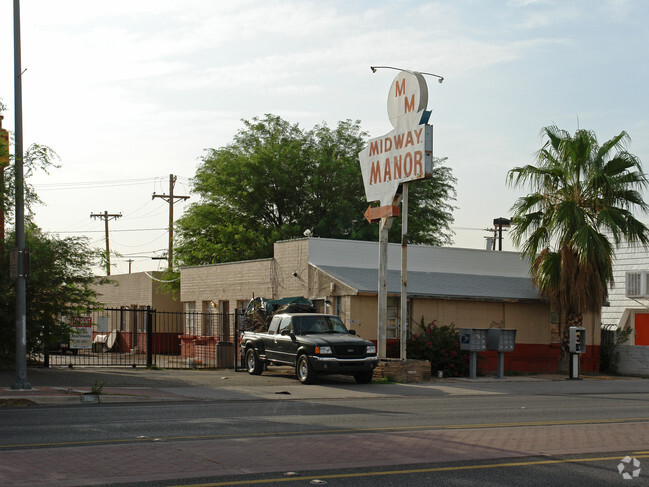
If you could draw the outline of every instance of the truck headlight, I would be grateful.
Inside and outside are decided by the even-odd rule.
[[[315,347],[315,353],[321,355],[333,354],[330,346],[322,346],[320,347]]]
[[[366,348],[366,353],[370,355],[375,355],[376,353],[376,347],[373,345],[368,345]]]

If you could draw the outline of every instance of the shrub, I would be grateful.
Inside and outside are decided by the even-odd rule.
[[[443,371],[444,375],[450,377],[469,376],[469,352],[460,350],[460,342],[459,331],[455,328],[454,324],[437,326],[436,319],[426,326],[422,317],[419,333],[414,334],[407,340],[407,358],[412,359],[427,360],[431,361],[431,374],[436,375],[437,371]]]

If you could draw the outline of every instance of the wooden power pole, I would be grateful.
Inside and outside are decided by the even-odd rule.
[[[189,196],[174,195],[174,187],[177,178],[173,174],[169,174],[169,195],[165,194],[159,195],[153,192],[152,199],[161,198],[169,204],[169,226],[168,265],[168,269],[173,269],[173,225],[174,221],[173,210],[174,203],[178,200],[187,200]]]
[[[106,252],[107,263],[106,265],[107,275],[110,276],[110,256],[109,233],[109,220],[114,219],[120,218],[123,214],[109,214],[106,210],[103,214],[101,213],[96,214],[91,212],[90,218],[96,218],[103,219],[105,223],[105,230]]]

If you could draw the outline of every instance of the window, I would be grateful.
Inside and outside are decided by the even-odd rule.
[[[203,301],[202,303],[203,321],[202,334],[206,336],[213,336],[216,330],[216,309],[213,301]]]
[[[400,321],[400,297],[388,297],[387,302],[387,309],[386,332],[386,338],[398,338],[397,334]]]
[[[291,317],[284,317],[281,322],[279,326],[278,332],[280,335],[283,330],[290,330],[291,321]]]
[[[560,328],[560,315],[556,312],[551,312],[550,329],[550,343],[561,343]]]
[[[219,309],[221,316],[221,327],[220,340],[229,340],[230,336],[229,310],[229,301],[219,301]]]
[[[184,302],[185,320],[185,334],[194,335],[198,333],[196,321],[196,306],[195,302]]]

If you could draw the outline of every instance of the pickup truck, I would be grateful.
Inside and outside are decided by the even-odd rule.
[[[374,368],[379,364],[375,345],[370,341],[357,337],[354,331],[349,331],[338,317],[334,315],[310,313],[281,313],[274,315],[266,332],[243,332],[241,345],[245,358],[246,369],[252,375],[262,374],[265,365],[287,365],[295,367],[297,377],[304,384],[310,384],[316,381],[318,374],[340,374],[353,375],[357,383],[371,383]]]

